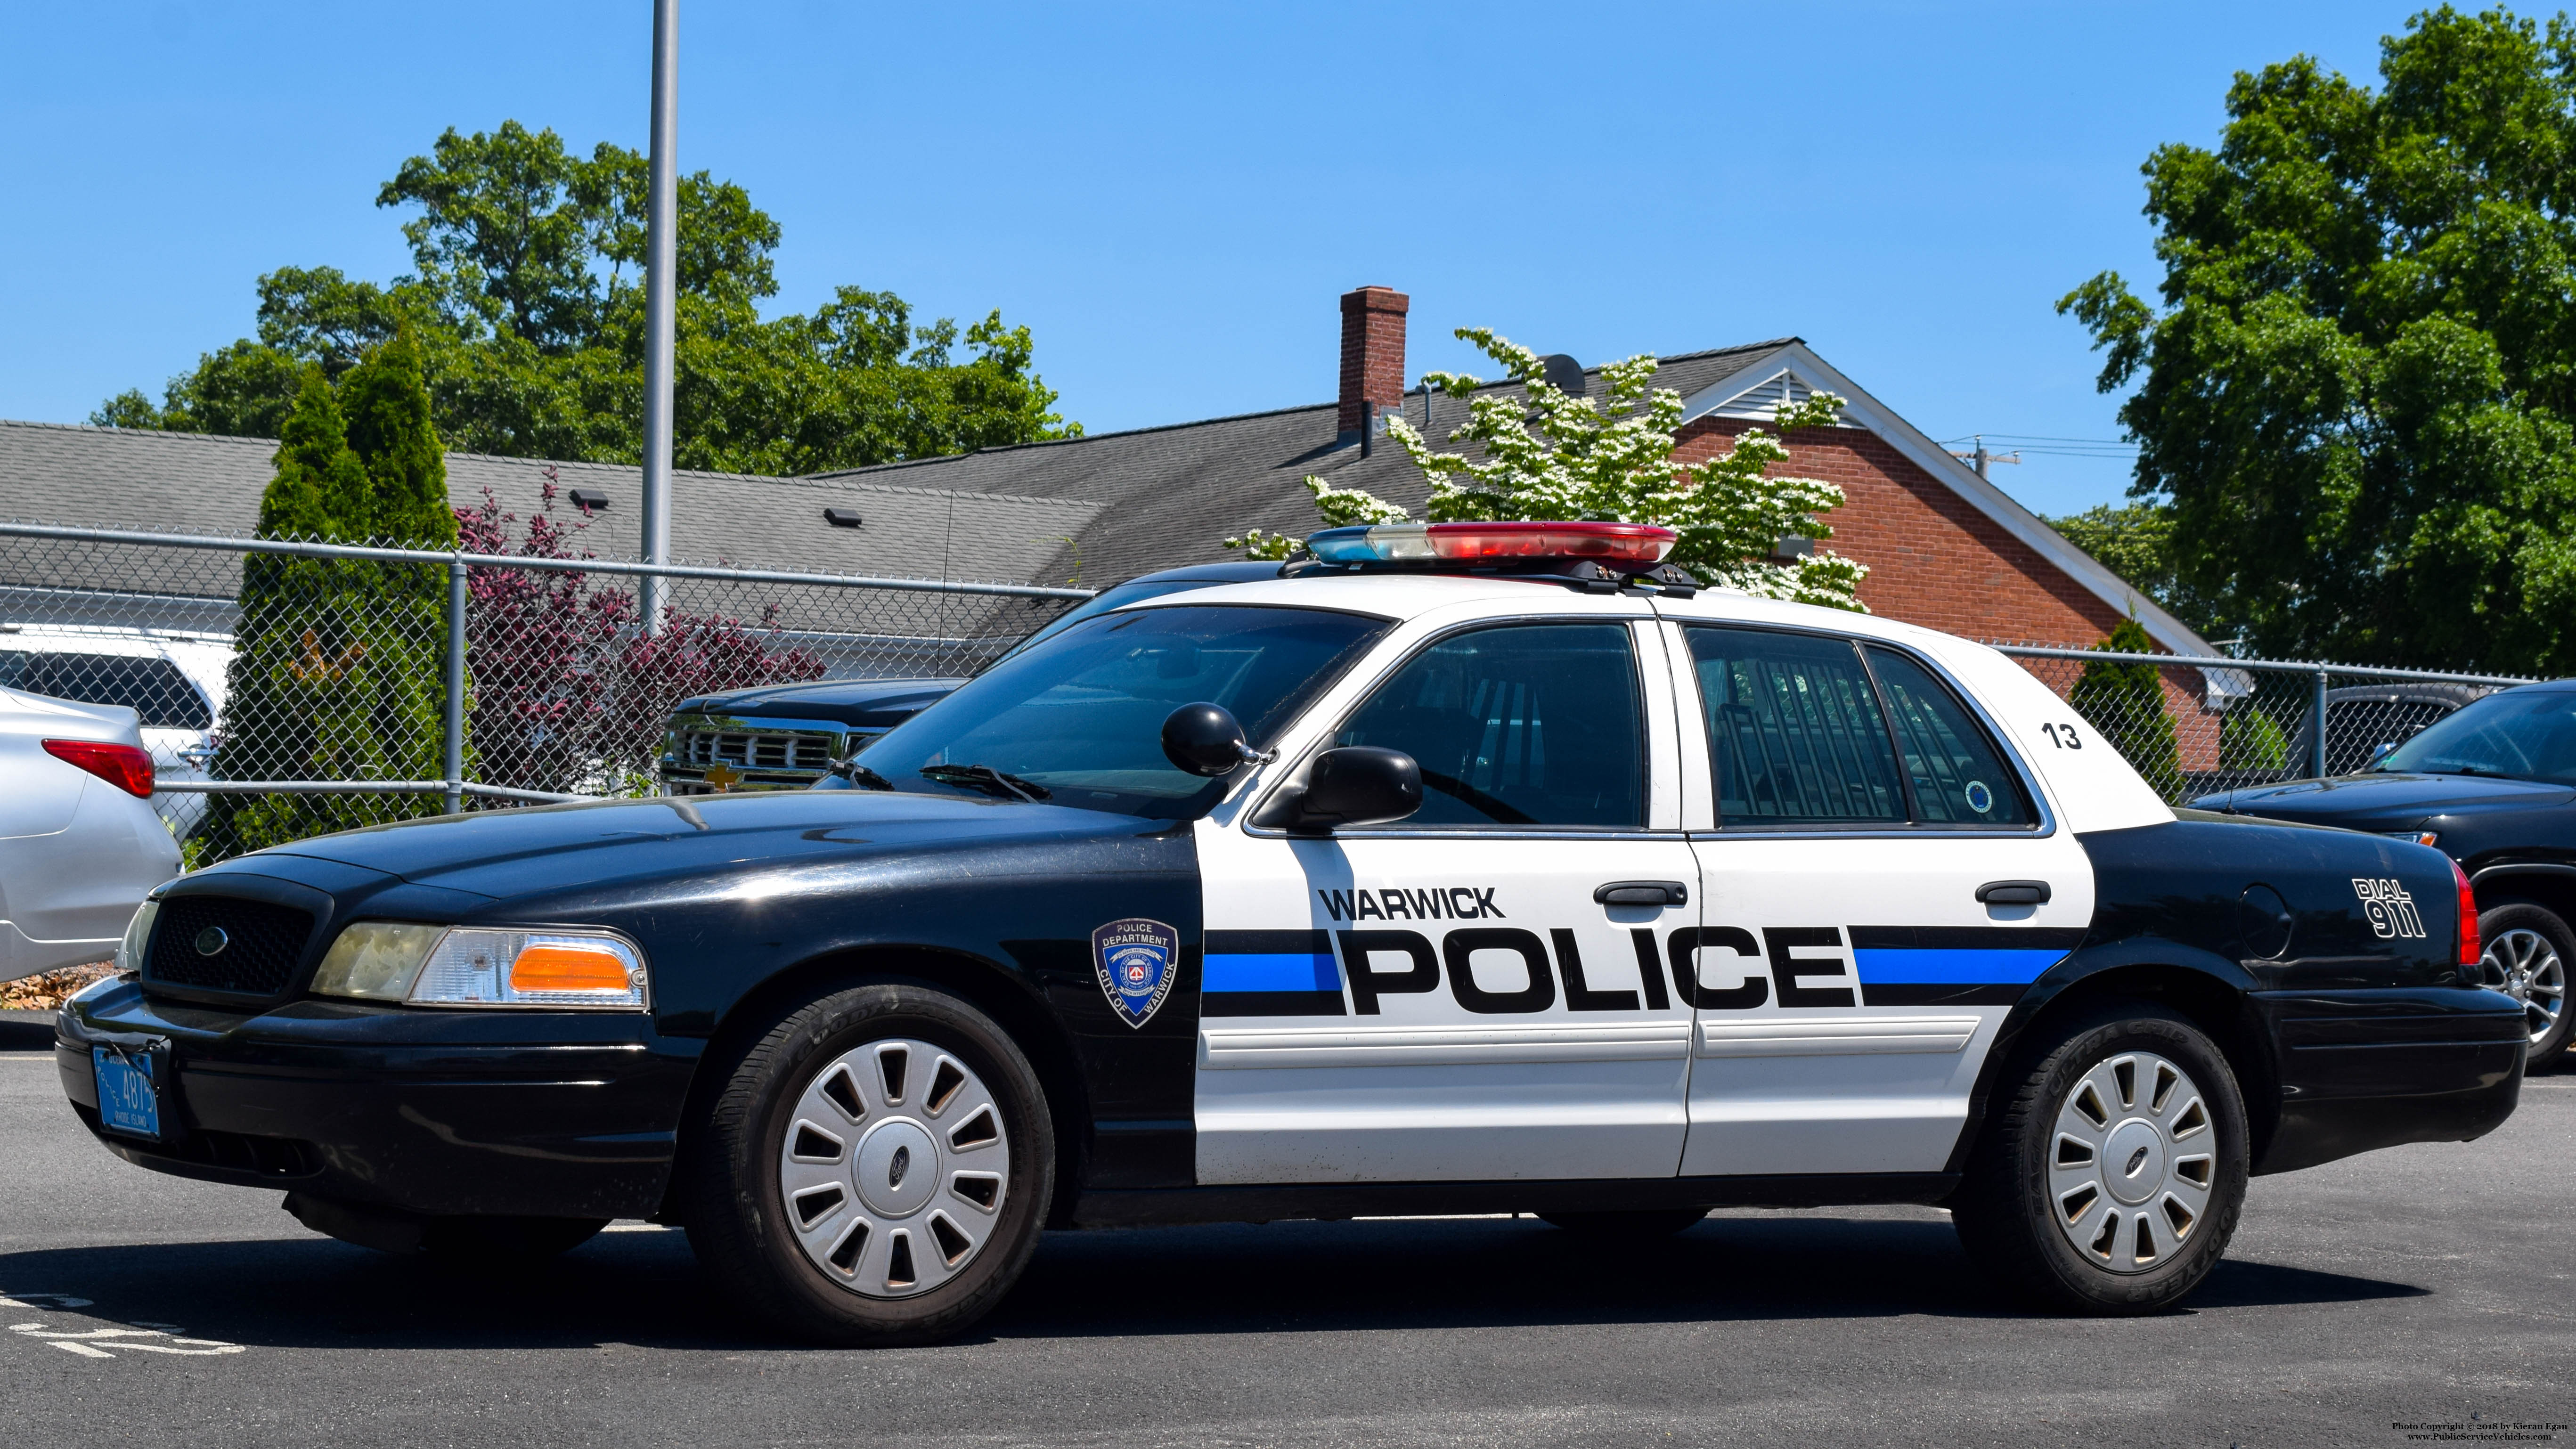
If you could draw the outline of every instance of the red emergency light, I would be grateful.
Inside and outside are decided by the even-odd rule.
[[[1678,541],[1675,531],[1658,526],[1606,521],[1515,522],[1360,525],[1324,530],[1306,538],[1307,551],[1324,562],[1496,562],[1545,559],[1584,560],[1649,568],[1660,562]]]

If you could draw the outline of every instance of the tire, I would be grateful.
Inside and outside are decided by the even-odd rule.
[[[421,1228],[421,1250],[432,1257],[462,1263],[527,1263],[557,1256],[590,1240],[607,1226],[608,1220],[529,1217],[449,1217],[431,1219]]]
[[[851,1346],[918,1344],[953,1335],[989,1311],[1014,1284],[1035,1248],[1054,1186],[1054,1146],[1043,1089],[1025,1055],[996,1023],[958,997],[912,984],[876,984],[835,991],[786,1014],[734,1059],[698,1125],[686,1172],[687,1228],[694,1251],[748,1312],[803,1337]]]
[[[1545,1213],[1537,1215],[1550,1225],[1577,1235],[1608,1241],[1646,1241],[1673,1236],[1699,1223],[1707,1216],[1704,1209],[1642,1210]]]
[[[1973,1261],[2007,1288],[2044,1308],[2093,1316],[2137,1315],[2164,1309],[2190,1293],[2219,1262],[2243,1209],[2248,1171],[2247,1118],[2233,1073],[2215,1045],[2189,1019],[2151,1002],[2105,1001],[2062,1024],[2023,1051],[1995,1086],[1994,1104],[1951,1205],[1954,1224]]]
[[[2528,902],[2509,902],[2479,913],[2479,931],[2483,949],[2480,967],[2481,983],[2523,1002],[2531,1034],[2526,1059],[2526,1074],[2552,1071],[2568,1051],[2572,1031],[2576,1031],[2576,1011],[2569,1010],[2569,979],[2576,970],[2576,936],[2557,913]]]

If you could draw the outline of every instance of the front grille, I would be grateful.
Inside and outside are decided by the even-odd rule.
[[[275,904],[214,896],[178,895],[162,901],[149,950],[146,980],[175,986],[273,996],[288,988],[315,924],[309,912]],[[197,949],[198,939],[211,928],[220,929],[226,938],[220,950],[208,956]]]
[[[822,771],[829,768],[837,738],[833,734],[816,731],[749,732],[704,730],[680,731],[675,762],[700,767],[722,764],[742,768]]]

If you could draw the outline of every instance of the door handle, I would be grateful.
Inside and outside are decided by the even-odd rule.
[[[1594,893],[1595,902],[1607,905],[1661,905],[1674,906],[1688,904],[1688,889],[1684,883],[1672,881],[1622,881],[1600,885]]]
[[[1979,902],[1991,905],[2034,905],[2048,902],[2051,898],[2051,886],[2045,881],[2015,880],[1990,882],[1978,887],[1974,896]]]

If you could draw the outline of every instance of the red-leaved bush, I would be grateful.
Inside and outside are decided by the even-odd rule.
[[[820,678],[823,660],[807,649],[778,646],[778,604],[765,605],[757,628],[721,615],[698,615],[667,604],[660,634],[645,634],[635,591],[574,571],[475,566],[468,568],[468,778],[505,787],[584,794],[626,793],[651,775],[672,707],[684,698],[715,691]],[[481,507],[457,510],[461,546],[466,552],[562,560],[592,558],[578,540],[588,521],[558,517],[556,471],[549,466],[541,492],[542,508],[516,533],[517,516],[502,509],[487,487]]]

